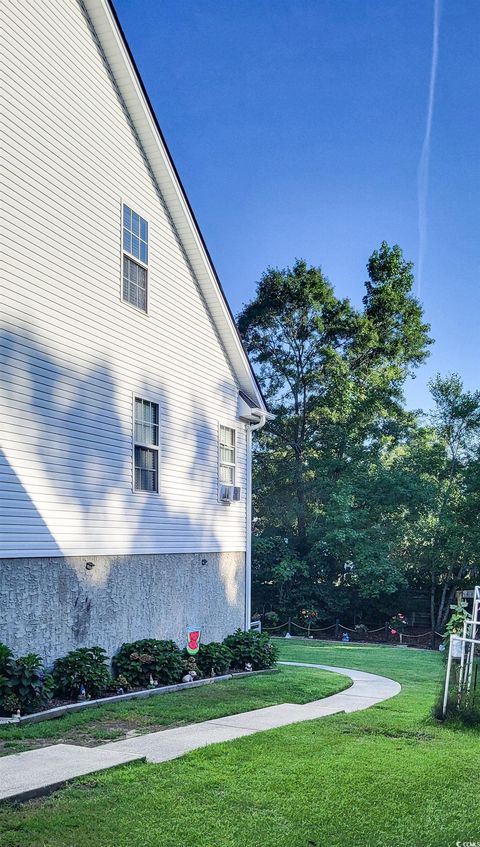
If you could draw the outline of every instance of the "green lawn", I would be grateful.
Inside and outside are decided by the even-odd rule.
[[[304,703],[330,695],[351,685],[351,679],[324,672],[282,668],[272,673],[254,675],[173,693],[75,712],[58,719],[20,726],[8,725],[0,726],[0,756],[60,742],[94,746],[105,741],[125,738],[126,734],[151,732],[166,728],[210,719],[285,702]]]
[[[397,679],[403,686],[402,694],[369,710],[352,715],[336,715],[259,734],[194,752],[178,760],[160,765],[134,764],[82,780],[44,800],[0,811],[0,846],[5,847],[141,847],[455,847],[457,842],[480,842],[480,734],[472,730],[459,730],[438,725],[431,717],[431,705],[438,692],[442,670],[439,654],[394,648],[297,642],[281,642],[282,658],[370,670]]]

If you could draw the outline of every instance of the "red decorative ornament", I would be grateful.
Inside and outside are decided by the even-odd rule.
[[[201,631],[199,628],[194,629],[188,629],[187,640],[187,652],[191,655],[196,655],[199,651]]]

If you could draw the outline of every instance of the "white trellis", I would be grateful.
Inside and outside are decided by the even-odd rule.
[[[462,635],[452,635],[450,640],[443,706],[443,716],[446,715],[448,704],[450,683],[452,672],[453,661],[459,661],[457,693],[457,701],[459,705],[465,697],[472,693],[472,684],[474,684],[475,658],[480,654],[480,586],[476,586],[474,596],[472,618],[464,622]]]

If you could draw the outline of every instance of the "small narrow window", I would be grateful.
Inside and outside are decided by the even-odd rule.
[[[235,474],[236,454],[235,429],[220,424],[219,437],[219,481],[221,485],[235,485]]]
[[[124,301],[128,302],[143,311],[147,312],[147,285],[148,263],[148,222],[124,203],[123,210],[122,243],[123,247],[122,286],[122,296]]]
[[[158,404],[136,397],[134,403],[134,487],[135,491],[158,492],[158,464],[159,442],[159,409]]]

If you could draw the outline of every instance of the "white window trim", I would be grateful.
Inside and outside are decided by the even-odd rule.
[[[220,440],[221,436],[221,427],[225,427],[233,430],[235,439],[235,462],[233,466],[234,470],[233,477],[233,488],[237,485],[238,450],[238,427],[236,422],[224,420],[219,420],[217,430],[217,497],[219,502],[223,503],[220,497],[220,489],[222,485],[227,485],[227,483],[221,483],[221,444]],[[232,503],[235,501],[229,501]],[[227,466],[232,467],[232,465]]]
[[[150,276],[150,270],[149,266],[150,260],[150,234],[151,230],[150,219],[148,215],[142,211],[139,211],[140,205],[128,198],[122,197],[120,199],[120,290],[119,294],[122,305],[129,306],[137,314],[148,316],[149,312]],[[128,251],[123,248],[123,209],[124,205],[128,206],[133,211],[134,211],[148,223],[148,254],[149,262],[146,264]],[[131,260],[146,270],[147,274],[146,297],[146,309],[144,310],[131,303],[123,297],[123,259],[124,255]]]
[[[131,486],[133,494],[143,496],[159,496],[161,492],[161,409],[160,400],[151,395],[147,395],[142,391],[134,391],[132,394],[132,417],[131,460]],[[158,406],[158,445],[144,444],[135,440],[135,399],[144,400]],[[157,491],[147,491],[135,488],[135,446],[145,447],[153,450],[157,450]]]

